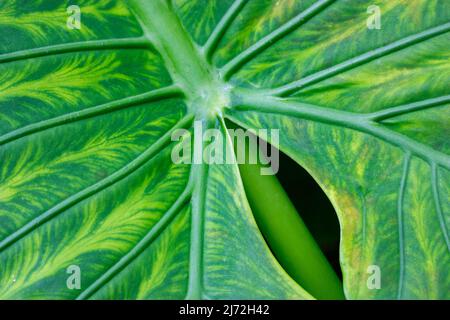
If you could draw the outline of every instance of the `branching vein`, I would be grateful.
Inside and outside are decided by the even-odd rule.
[[[234,108],[237,110],[251,110],[266,113],[271,113],[311,120],[343,127],[356,130],[373,136],[381,139],[404,150],[420,157],[430,163],[436,163],[446,168],[450,168],[450,158],[449,156],[426,145],[401,134],[391,130],[376,122],[368,120],[366,115],[321,107],[305,103],[295,102],[291,100],[241,92],[234,97]],[[229,118],[233,117],[228,115]]]
[[[51,128],[73,122],[94,117],[95,116],[123,109],[130,106],[172,97],[181,96],[183,93],[176,85],[150,91],[146,93],[110,102],[105,104],[66,114],[56,117],[31,124],[15,130],[0,136],[0,146],[25,136]]]
[[[111,268],[104,273],[76,298],[79,300],[87,299],[104,286],[120,272],[126,268],[134,260],[165,230],[166,230],[175,217],[182,209],[186,205],[190,198],[192,193],[192,186],[189,182],[186,188],[176,201],[171,207],[155,225],[138,243]]]
[[[341,63],[308,76],[304,78],[290,83],[274,89],[268,90],[270,94],[278,96],[287,96],[296,92],[299,90],[322,81],[349,70],[370,62],[374,60],[403,49],[427,40],[442,34],[450,30],[450,22],[410,36],[409,36],[382,47],[373,50],[352,58]]]
[[[49,56],[66,53],[101,50],[116,49],[140,49],[138,48],[147,49],[152,48],[152,46],[148,39],[144,37],[139,37],[133,38],[112,39],[77,42],[60,44],[37,48],[30,49],[2,54],[0,56],[0,63],[10,62],[29,59],[38,57]]]
[[[229,27],[242,9],[249,0],[235,0],[228,10],[217,25],[211,34],[204,46],[204,54],[207,61],[210,61],[215,50],[220,41],[225,34]]]
[[[431,178],[433,197],[435,204],[435,206],[439,221],[440,225],[447,247],[448,251],[450,251],[450,243],[447,226],[444,217],[442,210],[441,204],[438,187],[438,167],[434,162],[431,166]]]
[[[404,282],[405,260],[404,235],[404,214],[403,205],[405,193],[407,178],[409,170],[409,166],[411,157],[411,153],[406,153],[404,160],[403,171],[399,191],[397,206],[398,231],[399,247],[399,280],[397,298],[401,299],[402,295]]]
[[[367,114],[367,119],[372,121],[379,122],[398,116],[409,113],[422,110],[431,108],[445,104],[450,102],[450,95],[429,99],[424,100],[408,104],[394,107],[375,112],[373,113]]]
[[[336,0],[319,0],[310,7],[287,22],[263,38],[238,55],[230,61],[221,69],[221,73],[224,79],[227,80],[245,64],[273,44],[286,36],[308,21],[323,10]]]

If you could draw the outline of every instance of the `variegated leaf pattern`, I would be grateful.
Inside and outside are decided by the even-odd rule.
[[[246,128],[280,128],[280,148],[311,173],[334,203],[342,227],[341,258],[346,298],[450,299],[450,173],[449,142],[450,113],[449,82],[450,6],[447,0],[317,0],[78,0],[75,4],[81,8],[81,29],[67,29],[67,1],[4,0],[0,4],[0,56],[0,297],[4,299],[170,299],[195,298],[214,299],[252,298],[261,299],[306,299],[313,298],[282,269],[267,246],[253,218],[236,165],[173,164],[171,133],[178,128],[191,129],[195,120],[225,132],[224,117]],[[75,264],[82,271],[81,290],[68,289],[66,269]],[[369,290],[367,267],[379,266],[383,283],[379,290]],[[381,29],[369,29],[366,24],[370,5],[377,5],[381,16]],[[228,139],[224,151],[232,148]]]

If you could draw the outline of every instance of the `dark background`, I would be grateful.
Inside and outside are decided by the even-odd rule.
[[[279,180],[299,214],[335,270],[342,280],[341,270],[339,264],[339,247],[340,229],[338,219],[334,209],[328,198],[317,183],[306,170],[299,166],[296,162],[280,151],[280,166],[277,176]]]

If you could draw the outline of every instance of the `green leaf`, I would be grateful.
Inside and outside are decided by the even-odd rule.
[[[176,128],[192,129],[194,121],[201,121],[204,128],[217,128],[225,134],[225,118],[245,128],[280,128],[280,149],[309,171],[332,201],[341,223],[341,260],[346,298],[406,299],[449,299],[450,277],[449,231],[450,221],[450,108],[449,81],[450,7],[446,0],[377,0],[381,16],[381,29],[367,28],[371,1],[355,0],[281,0],[79,0],[81,29],[68,29],[66,3],[50,1],[5,0],[0,7],[0,63],[0,297],[6,299],[28,298],[37,299],[161,299],[202,298],[307,299],[313,297],[279,265],[260,232],[248,202],[237,165],[173,164],[171,134]],[[81,289],[69,289],[67,269],[74,265],[81,269]],[[369,289],[370,267],[378,266],[381,273],[381,289]],[[232,150],[231,140],[226,140],[225,150]],[[195,141],[201,139],[193,129]],[[296,267],[295,260],[286,270]]]

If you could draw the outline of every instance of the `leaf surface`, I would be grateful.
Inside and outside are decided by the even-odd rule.
[[[0,33],[3,40],[0,49],[0,298],[104,299],[171,299],[194,298],[227,299],[307,299],[312,297],[284,271],[270,251],[257,226],[245,194],[237,165],[204,164],[182,165],[171,162],[172,131],[185,128],[201,139],[193,128],[196,120],[205,128],[216,128],[226,135],[225,117],[245,128],[280,128],[280,149],[310,172],[333,202],[341,223],[341,261],[347,298],[414,298],[449,299],[450,282],[449,228],[450,216],[449,75],[450,12],[447,0],[378,1],[382,22],[380,30],[367,28],[369,1],[224,0],[80,1],[82,27],[78,30],[66,29],[67,9],[63,2],[7,0],[0,3]],[[80,290],[70,290],[67,285],[67,267],[77,265],[82,273]],[[367,284],[369,267],[376,265],[381,271],[381,289],[371,290]],[[232,151],[230,139],[226,140],[225,151]]]

